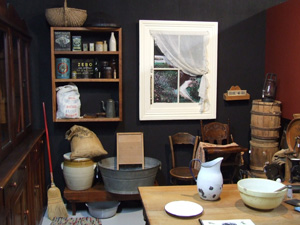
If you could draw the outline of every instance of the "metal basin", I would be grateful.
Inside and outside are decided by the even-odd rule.
[[[160,167],[161,163],[159,160],[149,157],[145,157],[144,169],[141,168],[141,166],[121,166],[119,170],[116,169],[116,157],[110,157],[102,160],[98,162],[99,174],[102,178],[104,183],[105,190],[112,193],[119,194],[138,194],[138,186],[150,186],[154,185],[155,178],[159,167]]]

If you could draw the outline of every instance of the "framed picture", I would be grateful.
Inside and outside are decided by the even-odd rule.
[[[204,22],[145,20],[139,20],[139,55],[140,59],[139,78],[139,116],[140,120],[187,120],[210,119],[216,118],[217,65],[218,22]]]

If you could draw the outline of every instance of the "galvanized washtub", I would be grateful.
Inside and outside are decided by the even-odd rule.
[[[121,166],[119,170],[117,170],[116,161],[116,157],[111,157],[109,158],[105,158],[98,162],[99,176],[101,176],[103,180],[105,190],[112,193],[117,194],[138,194],[138,186],[150,186],[154,185],[155,178],[159,167],[161,166],[161,162],[155,158],[145,157],[144,168],[143,170],[140,166]]]

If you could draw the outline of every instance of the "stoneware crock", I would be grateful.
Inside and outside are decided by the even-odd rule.
[[[61,167],[63,171],[63,175],[65,180],[66,186],[71,190],[84,190],[88,189],[92,186],[94,178],[95,172],[96,163],[91,160],[92,159],[86,158],[80,158],[72,160],[70,158],[70,153],[66,153],[65,155],[64,153],[64,162],[62,162]]]

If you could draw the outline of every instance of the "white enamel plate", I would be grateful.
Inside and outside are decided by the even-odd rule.
[[[196,203],[188,201],[174,201],[165,205],[165,211],[175,216],[184,217],[189,217],[196,216],[202,213],[203,211],[203,207],[200,205]]]

